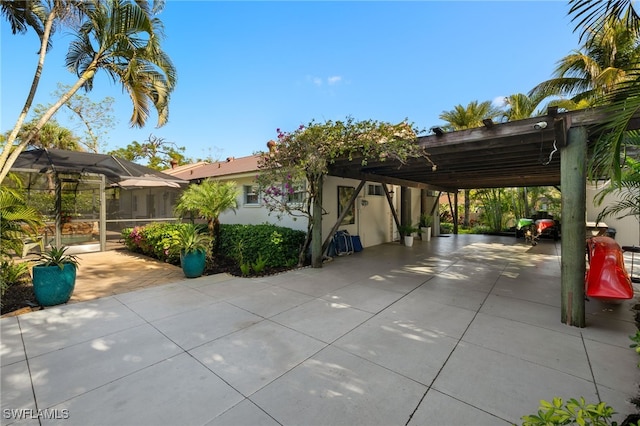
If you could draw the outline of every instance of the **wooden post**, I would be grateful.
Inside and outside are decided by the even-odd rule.
[[[561,313],[561,321],[568,325],[579,327],[585,327],[585,278],[586,262],[585,255],[586,233],[586,173],[587,131],[585,127],[577,127],[568,129],[568,143],[561,151],[561,213],[562,227],[561,250],[561,290],[562,294]]]
[[[459,230],[458,215],[458,205],[459,207],[458,191],[456,191],[454,195],[454,199],[453,226],[453,235],[457,235]]]
[[[323,255],[327,252],[331,240],[334,234],[338,229],[340,227],[343,220],[346,216],[349,211],[354,204],[360,192],[364,186],[366,182],[365,180],[362,180],[356,188],[347,205],[340,215],[327,236],[325,238],[322,245],[322,251]],[[356,220],[360,220],[359,216]]]

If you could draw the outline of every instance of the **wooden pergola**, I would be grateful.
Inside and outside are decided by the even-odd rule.
[[[416,158],[403,165],[393,161],[370,161],[363,167],[358,160],[339,159],[331,165],[329,174],[335,176],[445,192],[456,192],[461,189],[512,187],[555,186],[561,188],[562,214],[561,268],[562,296],[561,322],[581,328],[585,326],[585,306],[584,283],[585,268],[587,158],[601,128],[610,116],[604,108],[564,112],[560,113],[556,108],[550,108],[545,116],[503,123],[495,123],[486,119],[483,127],[453,132],[445,132],[438,128],[432,128],[433,135],[418,138],[418,143],[428,151],[431,161]],[[629,124],[628,130],[640,129],[640,117],[636,116]]]

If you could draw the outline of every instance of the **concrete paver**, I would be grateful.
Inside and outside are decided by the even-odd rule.
[[[540,399],[584,397],[590,402],[604,401],[618,411],[617,421],[636,411],[630,400],[638,395],[638,356],[630,346],[629,336],[635,333],[634,300],[615,305],[586,301],[587,328],[570,327],[560,323],[559,292],[560,282],[559,245],[547,240],[532,248],[510,237],[462,235],[415,242],[412,248],[387,243],[328,263],[321,269],[306,268],[270,277],[243,279],[224,274],[186,280],[175,266],[153,276],[168,283],[126,292],[104,286],[100,297],[0,320],[2,336],[0,343],[2,424],[201,425],[495,425],[519,423],[522,415],[536,413]],[[131,257],[134,266],[121,268],[120,279],[110,278],[124,286],[127,277],[140,283],[144,263]]]

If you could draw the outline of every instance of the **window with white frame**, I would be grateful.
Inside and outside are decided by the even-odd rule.
[[[369,184],[368,186],[367,195],[376,196],[380,196],[384,195],[384,191],[383,190],[382,185],[373,184]]]
[[[260,200],[259,187],[256,185],[243,185],[244,197],[244,205],[260,205]]]
[[[283,190],[287,202],[292,204],[301,203],[305,202],[306,190],[306,182],[298,182],[291,184],[284,184]]]

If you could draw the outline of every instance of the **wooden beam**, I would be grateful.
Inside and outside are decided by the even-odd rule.
[[[331,230],[324,240],[322,246],[322,253],[326,254],[331,239],[340,226],[343,220],[346,216],[354,204],[356,199],[366,182],[365,180],[362,180],[357,187],[351,197],[346,208],[342,211],[337,220],[334,224]],[[359,221],[359,218],[355,219]]]
[[[575,127],[568,130],[568,145],[561,150],[561,204],[562,227],[561,250],[561,321],[568,325],[579,327],[585,327],[585,293],[584,284],[586,265],[585,254],[586,232],[586,165],[588,138],[587,128],[583,127]]]

